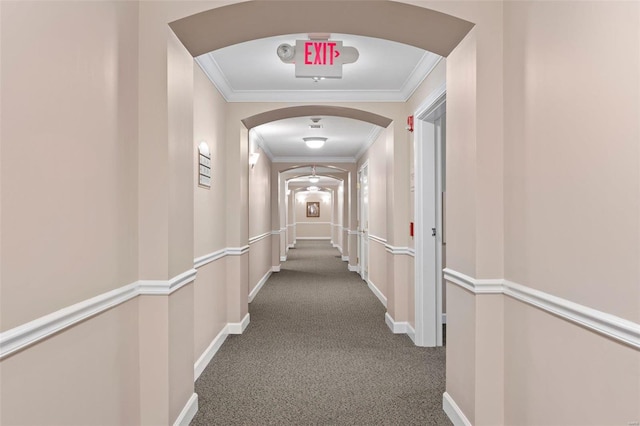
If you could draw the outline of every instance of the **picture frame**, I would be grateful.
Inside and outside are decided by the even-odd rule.
[[[314,201],[310,202],[307,202],[306,212],[306,216],[309,217],[320,217],[320,202],[318,201]]]

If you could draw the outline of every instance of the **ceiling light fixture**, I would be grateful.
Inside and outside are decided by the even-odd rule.
[[[307,147],[314,149],[318,149],[322,147],[324,145],[328,138],[324,137],[305,137],[303,139]]]
[[[307,186],[307,190],[313,192],[319,191],[320,188],[317,186],[309,186],[308,188]]]

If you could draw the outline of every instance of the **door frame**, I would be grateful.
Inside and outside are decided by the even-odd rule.
[[[432,347],[443,345],[442,286],[442,240],[443,236],[442,199],[441,195],[443,186],[442,173],[443,145],[441,137],[436,137],[434,121],[444,115],[446,103],[446,84],[442,84],[430,94],[415,112],[414,160],[415,180],[414,200],[415,242],[415,345]],[[433,193],[425,194],[426,188],[433,188]],[[436,228],[436,237],[432,237],[432,228]],[[433,162],[433,167],[425,168],[428,162]],[[427,169],[433,171],[433,175],[426,173]],[[434,244],[435,248],[430,248],[427,244]]]
[[[369,249],[368,232],[369,208],[366,209],[366,218],[363,217],[365,210],[363,206],[364,204],[364,200],[362,186],[362,181],[363,173],[366,171],[367,182],[369,179],[369,163],[367,159],[360,167],[357,172],[357,181],[358,221],[358,225],[357,229],[358,233],[358,266],[361,278],[366,282],[369,283]],[[363,223],[363,218],[367,223]]]

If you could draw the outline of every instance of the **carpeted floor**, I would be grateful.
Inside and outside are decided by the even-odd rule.
[[[442,396],[445,384],[445,348],[417,348],[406,335],[393,335],[384,322],[385,309],[356,273],[347,271],[347,264],[341,261],[338,251],[325,241],[298,241],[297,248],[289,251],[287,262],[282,264],[282,271],[273,275],[250,305],[251,322],[244,334],[229,337],[196,383],[196,392],[199,396],[199,411],[191,425],[451,425],[442,408]]]

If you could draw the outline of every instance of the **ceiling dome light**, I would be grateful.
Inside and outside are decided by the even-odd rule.
[[[320,188],[316,186],[309,186],[308,188],[307,186],[307,190],[313,192],[319,191]]]
[[[309,182],[315,184],[319,182],[320,178],[316,176],[312,176],[310,177],[309,178]]]
[[[314,149],[318,149],[322,147],[328,138],[324,137],[305,137],[303,139],[307,146],[308,147]]]

